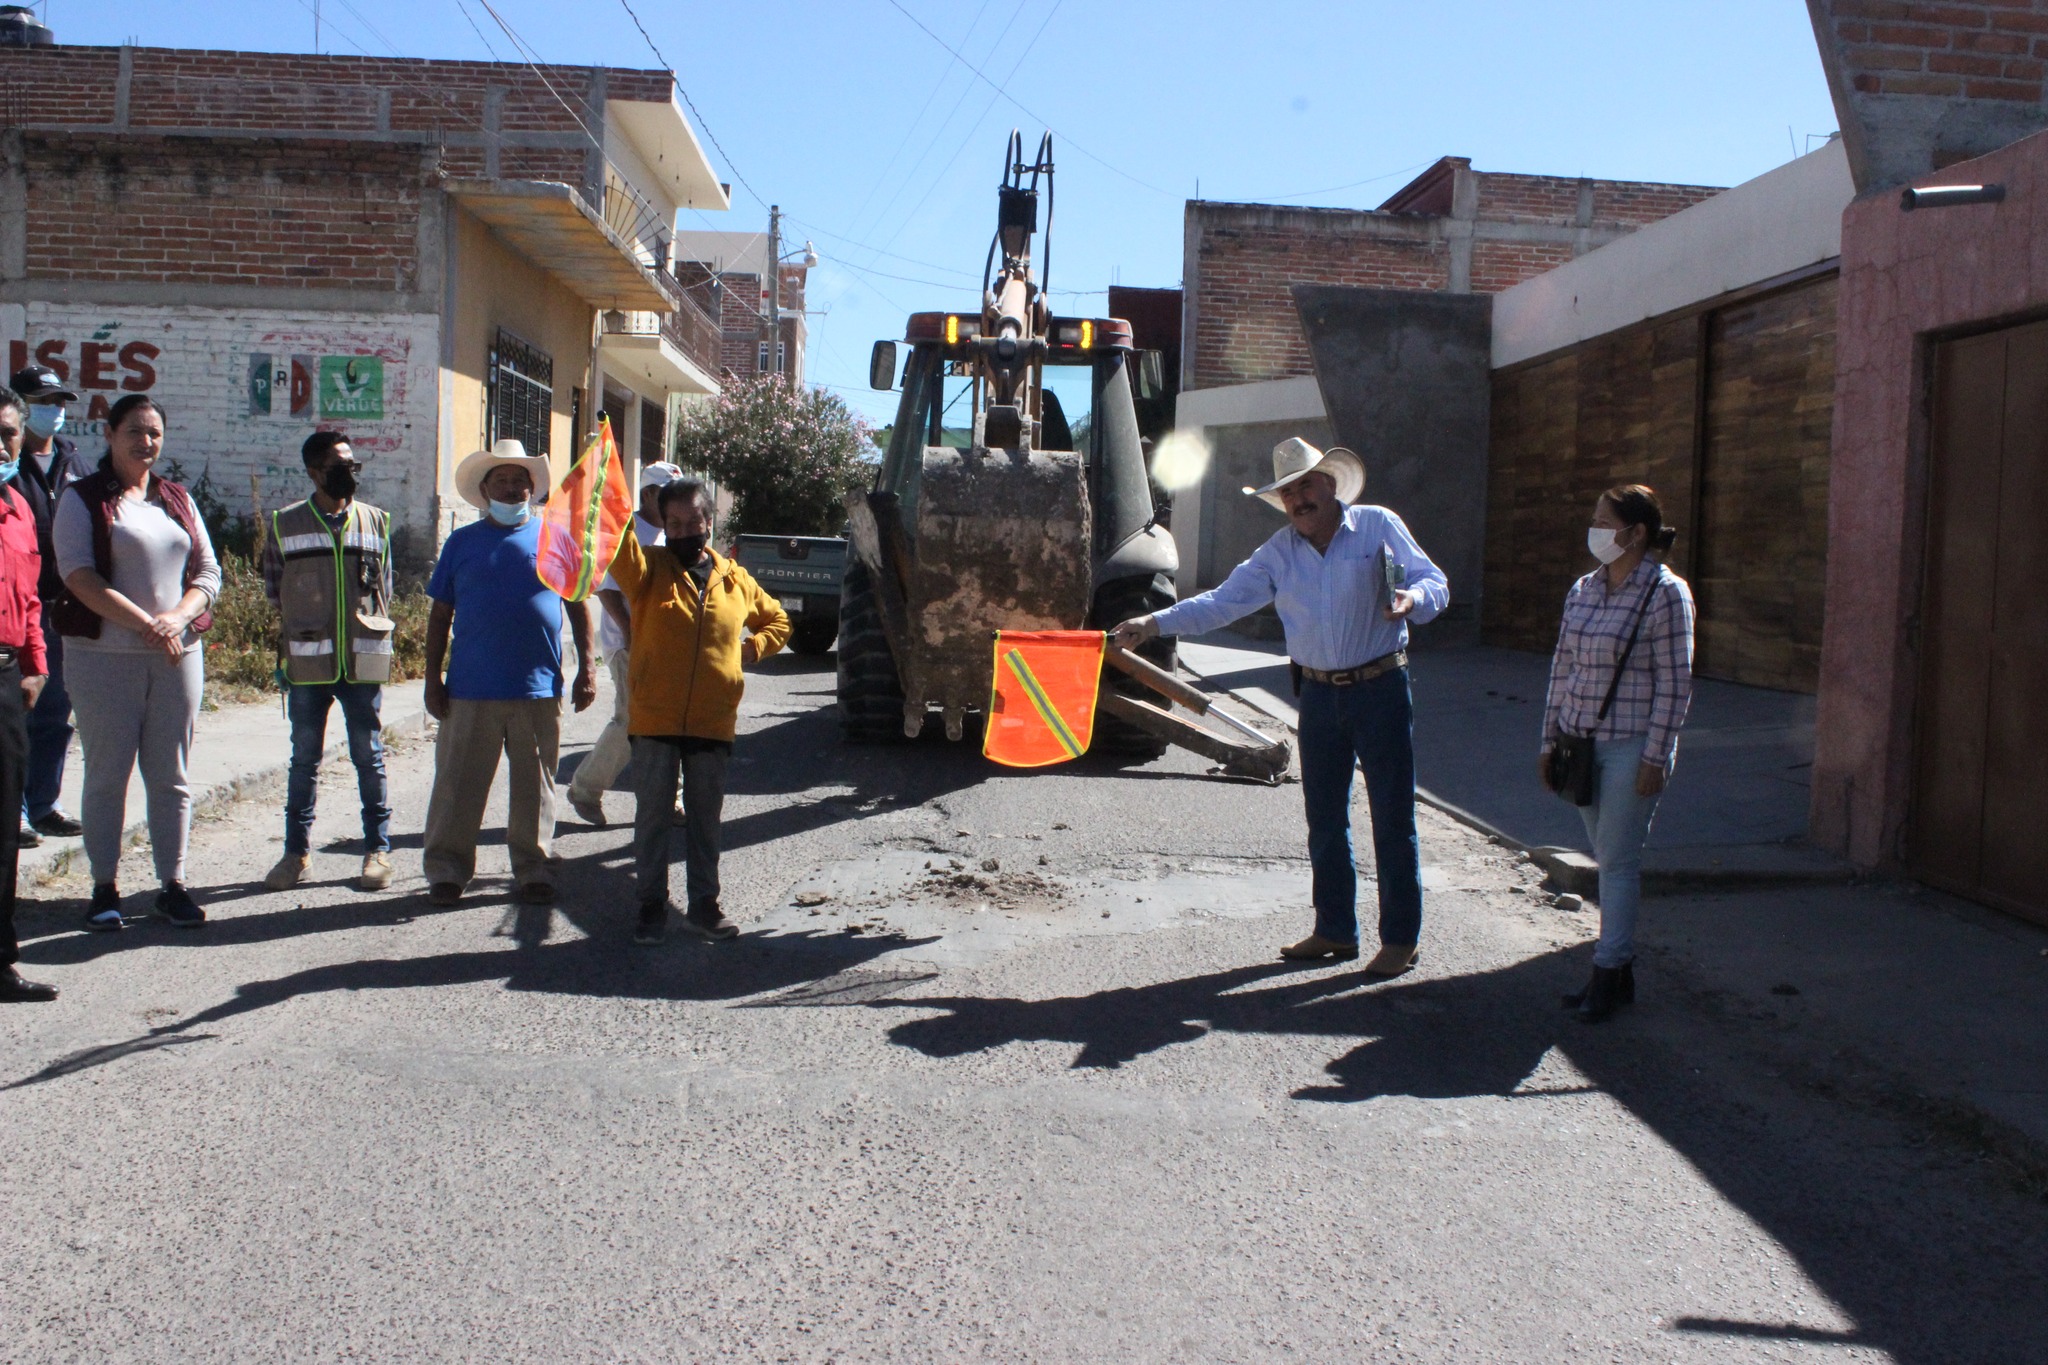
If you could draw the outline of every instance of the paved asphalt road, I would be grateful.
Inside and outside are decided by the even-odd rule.
[[[1554,910],[1499,848],[1425,811],[1428,917],[1420,970],[1378,986],[1347,970],[1285,970],[1273,949],[1307,929],[1299,792],[1209,779],[1194,758],[1006,776],[944,740],[852,751],[836,743],[829,663],[781,658],[752,682],[727,812],[727,907],[748,933],[730,945],[632,946],[626,831],[562,824],[563,903],[551,913],[506,905],[502,848],[485,851],[483,886],[451,913],[425,906],[417,856],[432,750],[413,740],[393,754],[401,881],[383,897],[354,894],[350,778],[329,775],[312,885],[272,896],[257,881],[280,850],[272,803],[243,803],[196,831],[192,870],[214,919],[197,934],[141,922],[117,937],[73,933],[83,882],[53,884],[24,913],[31,971],[64,986],[61,1003],[1,1012],[0,1358],[8,1361],[965,1359],[1558,1361],[1855,1360],[2039,1362],[2048,1358],[2048,1205],[1936,1122],[1848,1103],[1773,1021],[1733,1013],[1686,984],[1680,963],[1646,970],[1637,1010],[1601,1030],[1576,1026],[1555,1002],[1584,973],[1591,916]],[[570,724],[571,756],[594,736],[596,711]]]

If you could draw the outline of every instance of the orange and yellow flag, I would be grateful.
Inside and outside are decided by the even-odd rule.
[[[603,417],[580,455],[545,506],[537,566],[538,576],[548,587],[569,601],[583,601],[602,582],[633,519],[633,503],[626,472],[607,417]]]
[[[984,740],[984,756],[1012,767],[1040,767],[1075,759],[1089,749],[1106,636],[1102,631],[1043,631],[1039,632],[997,632],[994,648],[994,675]]]

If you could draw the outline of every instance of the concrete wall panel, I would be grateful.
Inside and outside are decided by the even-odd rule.
[[[1317,379],[1337,438],[1363,456],[1368,470],[1367,500],[1394,508],[1449,579],[1452,605],[1470,613],[1479,601],[1484,544],[1490,395],[1489,296],[1299,285],[1292,290],[1315,361]]]

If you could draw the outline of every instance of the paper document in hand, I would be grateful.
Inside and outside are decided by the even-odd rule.
[[[539,577],[548,587],[569,601],[583,601],[605,577],[633,518],[633,500],[621,455],[606,416],[545,506],[537,568]]]
[[[993,680],[984,739],[984,756],[1013,767],[1040,767],[1067,761],[1086,753],[1091,741],[1105,639],[1101,631],[1045,631],[1037,632],[997,632],[993,655]]]

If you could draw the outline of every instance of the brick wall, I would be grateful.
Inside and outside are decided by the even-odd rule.
[[[1908,0],[1833,0],[1831,26],[1852,69],[1851,87],[1862,94],[1929,96],[2035,104],[2043,101],[2048,59],[2048,5],[2038,0],[1995,0],[1991,3],[1945,0],[1941,3],[1913,3]]]
[[[546,83],[530,68],[497,63],[137,47],[132,50],[127,127],[350,131],[482,130],[486,122],[487,91],[501,89],[500,127],[509,132],[579,133],[577,121],[593,68],[543,65]],[[116,121],[121,48],[62,47],[53,49],[0,49],[0,97],[11,123],[31,125],[112,124]],[[609,99],[665,102],[673,97],[673,77],[669,72],[606,68],[604,85]]]
[[[1557,226],[1638,227],[1662,219],[1721,191],[1717,187],[1599,180],[1497,173],[1477,173],[1479,220],[1503,223],[1543,223]],[[1581,220],[1582,196],[1587,199],[1588,214]]]
[[[1218,227],[1202,235],[1197,263],[1199,317],[1193,387],[1208,387],[1311,373],[1312,365],[1289,288],[1295,282],[1429,290],[1446,287],[1448,258],[1440,240],[1388,241],[1332,233],[1324,236],[1297,230]]]
[[[1184,281],[1191,326],[1183,331],[1193,355],[1181,372],[1187,388],[1204,388],[1304,375],[1314,372],[1289,287],[1296,284],[1327,284],[1402,289],[1497,292],[1561,265],[1574,256],[1719,193],[1714,187],[1472,172],[1462,158],[1447,158],[1373,211],[1189,203]],[[1471,187],[1466,219],[1451,216],[1467,176]]]
[[[85,280],[245,285],[284,288],[350,286],[409,291],[418,283],[417,231],[422,180],[420,148],[382,144],[79,137],[30,134],[23,141],[27,195],[26,262],[29,280]]]
[[[1553,243],[1480,241],[1474,243],[1471,276],[1473,292],[1496,293],[1570,261],[1575,256],[1571,245]]]
[[[365,464],[364,495],[422,537],[430,531],[434,486],[440,320],[434,315],[323,312],[313,317],[280,310],[32,304],[25,305],[26,336],[8,342],[10,372],[31,357],[54,368],[82,393],[71,426],[88,457],[98,456],[107,404],[125,392],[146,392],[163,403],[167,416],[166,452],[192,480],[209,473],[215,494],[237,511],[251,508],[250,476],[257,477],[266,509],[306,496],[299,446],[315,429],[344,429]]]

